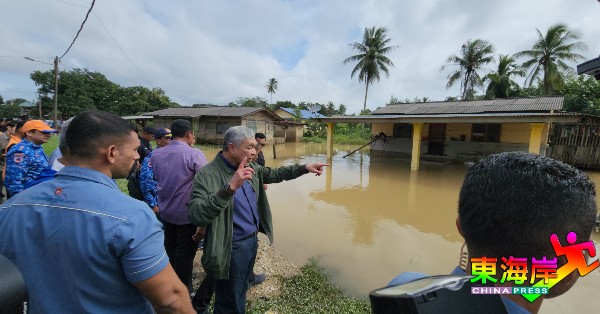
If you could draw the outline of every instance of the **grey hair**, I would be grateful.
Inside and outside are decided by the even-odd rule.
[[[74,117],[72,117],[62,123],[61,128],[59,135],[59,148],[60,152],[64,155],[68,152],[68,148],[66,140],[66,133],[69,126]]]
[[[228,144],[231,143],[236,147],[240,146],[240,144],[246,140],[250,140],[254,139],[255,134],[253,130],[244,126],[235,126],[228,129],[225,133],[223,143],[223,150],[224,152],[228,150]]]

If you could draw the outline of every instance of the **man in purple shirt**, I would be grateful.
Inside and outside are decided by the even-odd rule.
[[[180,119],[172,122],[170,127],[173,138],[169,145],[155,151],[151,157],[151,162],[157,182],[159,216],[163,219],[165,239],[164,243],[167,254],[175,271],[181,280],[191,292],[192,282],[193,261],[197,250],[200,230],[189,221],[187,204],[190,199],[192,184],[195,174],[208,163],[201,150],[191,147],[195,141],[191,123],[186,120]]]

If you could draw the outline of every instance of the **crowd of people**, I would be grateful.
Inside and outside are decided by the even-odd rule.
[[[267,195],[268,185],[294,179],[308,173],[321,175],[327,163],[316,163],[267,168],[261,149],[266,143],[266,136],[243,126],[230,127],[224,134],[222,150],[209,162],[203,152],[194,146],[196,138],[191,122],[182,119],[173,121],[169,128],[143,128],[139,134],[132,124],[115,115],[100,111],[86,111],[64,122],[59,134],[59,145],[49,158],[41,148],[56,131],[40,120],[6,124],[0,137],[5,159],[3,175],[7,201],[0,206],[0,253],[13,262],[22,272],[29,294],[28,308],[31,313],[105,313],[206,313],[214,296],[214,313],[245,313],[247,287],[265,281],[265,275],[253,272],[257,252],[259,231],[273,241],[273,222]],[[461,189],[456,224],[468,247],[469,257],[512,255],[555,258],[559,267],[566,265],[573,256],[556,250],[558,241],[574,242],[573,232],[583,241],[590,238],[596,215],[595,186],[583,172],[552,159],[525,153],[505,153],[490,156],[470,168]],[[537,312],[544,297],[530,303],[511,295],[501,298],[509,313]],[[207,276],[195,292],[192,288],[193,261],[201,240],[203,245],[202,265]],[[555,285],[545,297],[560,295],[573,285],[583,270],[574,268],[563,281]],[[427,275],[404,272],[389,284],[403,284]],[[114,180],[128,177],[129,195],[121,192]],[[468,263],[464,269],[458,268],[453,273],[470,273],[472,265]],[[592,245],[586,256],[596,256]],[[554,243],[548,240],[551,234],[555,237]]]
[[[195,136],[190,121],[177,119],[167,128],[143,128],[139,135],[130,123],[112,114],[99,111],[86,111],[65,122],[59,135],[59,146],[50,159],[44,154],[42,146],[56,130],[39,120],[28,121],[21,126],[22,139],[7,150],[5,182],[8,200],[0,208],[0,253],[13,262],[22,272],[30,297],[26,308],[33,313],[43,312],[188,313],[205,312],[214,294],[216,313],[243,313],[245,309],[245,293],[249,285],[264,280],[264,274],[252,276],[257,250],[257,232],[265,232],[272,241],[271,215],[264,190],[264,184],[289,180],[311,172],[320,175],[326,163],[315,163],[270,169],[255,163],[258,143],[252,130],[245,127],[233,127],[225,132],[223,149],[210,164],[201,150],[193,147]],[[191,283],[194,259],[199,243],[204,238],[203,266],[208,277],[194,294]],[[121,192],[114,179],[130,178],[129,190],[139,190],[139,200]],[[158,143],[155,149],[149,144],[152,139]]]

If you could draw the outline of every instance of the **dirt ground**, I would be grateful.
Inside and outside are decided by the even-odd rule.
[[[247,299],[251,301],[260,298],[270,298],[277,295],[280,290],[280,283],[277,277],[289,277],[299,272],[299,267],[289,261],[278,252],[270,245],[267,237],[263,234],[259,234],[259,246],[254,270],[256,274],[264,273],[267,276],[265,282],[249,289],[247,295]],[[193,284],[195,290],[206,276],[200,262],[203,251],[198,249],[194,263],[194,277]]]

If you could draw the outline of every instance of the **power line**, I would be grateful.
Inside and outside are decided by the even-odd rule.
[[[127,54],[121,46],[117,42],[99,16],[99,15],[94,12],[92,12],[94,15],[98,20],[108,35],[121,52],[143,78],[150,87],[154,85],[150,81],[147,77],[135,63]],[[69,2],[62,0],[57,0],[57,1],[74,6],[85,8],[87,7],[81,5]]]
[[[95,0],[92,0],[92,3],[76,35],[72,42],[65,52],[59,59],[62,59],[69,51],[75,42],[79,35],[82,30],[83,27],[88,18],[88,17],[92,10],[95,3]]]
[[[149,85],[149,88],[153,86],[146,76],[144,74],[133,61],[125,52],[113,37],[108,29],[97,14],[94,11],[94,15],[98,20],[111,39],[123,54],[128,60],[135,68],[138,72],[146,81]]]

